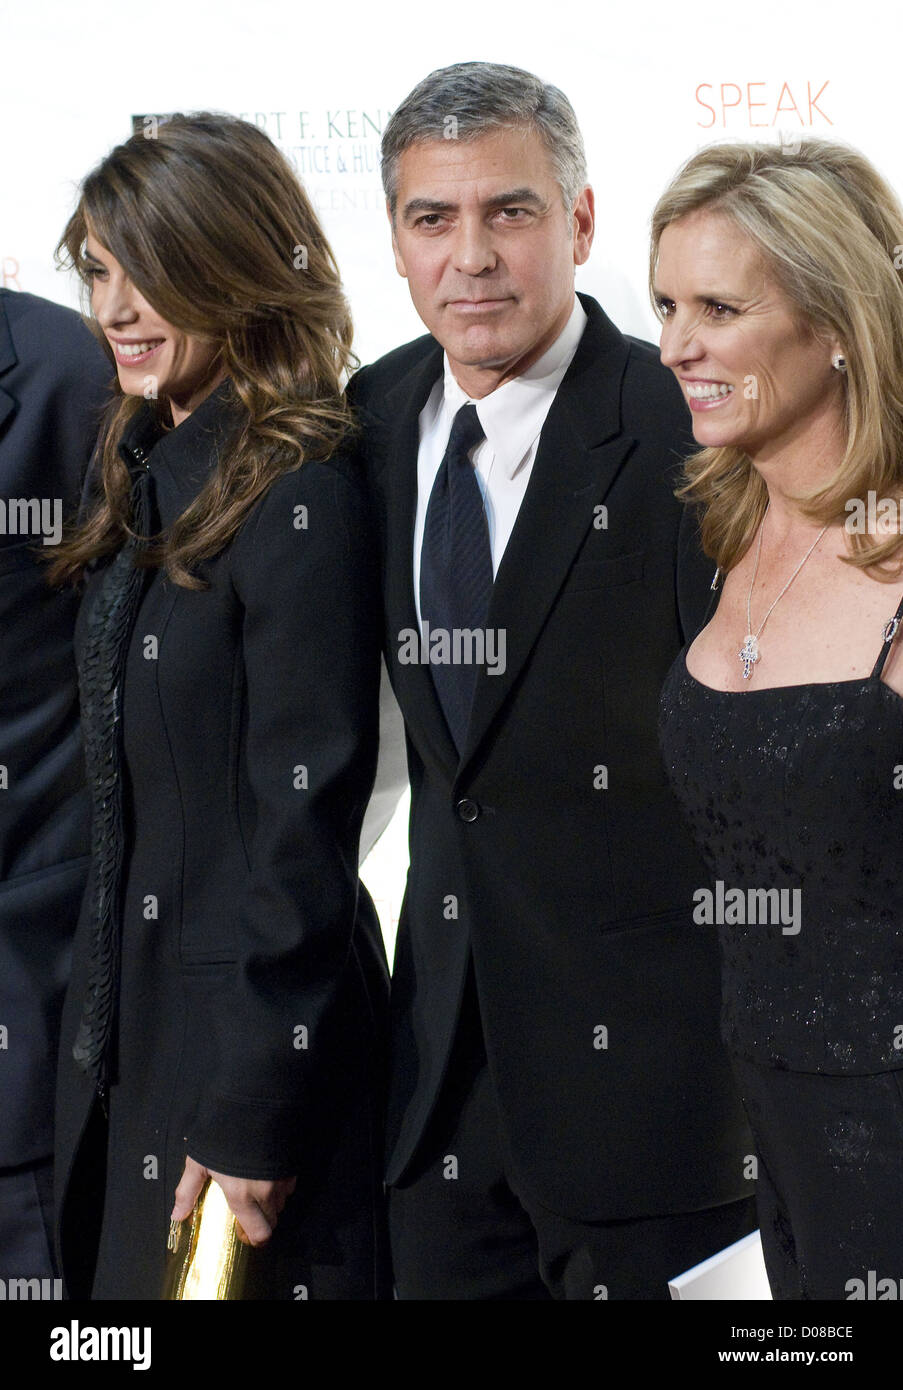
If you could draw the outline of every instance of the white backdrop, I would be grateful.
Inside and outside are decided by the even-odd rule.
[[[859,146],[899,188],[903,181],[898,109],[901,22],[897,0],[765,0],[691,4],[513,0],[494,5],[488,0],[346,0],[328,5],[286,0],[222,0],[213,7],[196,0],[164,0],[129,6],[107,0],[18,0],[0,26],[2,176],[0,279],[13,286],[75,304],[75,289],[52,267],[51,252],[72,206],[77,182],[107,150],[130,134],[132,114],[208,108],[256,118],[295,160],[333,243],[356,314],[358,352],[365,362],[421,331],[391,258],[377,165],[379,131],[394,106],[423,75],[439,65],[476,58],[518,64],[561,86],[573,103],[584,132],[599,220],[592,260],[578,272],[578,287],[596,295],[623,330],[654,338],[657,329],[645,296],[646,237],[650,209],[676,166],[699,145],[718,138],[774,138],[779,131],[831,134]]]
[[[2,23],[0,282],[76,305],[77,286],[53,268],[52,251],[74,203],[78,181],[109,148],[129,136],[133,114],[220,109],[258,121],[293,159],[322,218],[343,272],[357,326],[356,349],[364,362],[423,331],[392,261],[378,172],[378,138],[390,111],[421,77],[437,66],[475,58],[518,64],[559,85],[572,100],[584,132],[599,221],[592,257],[578,272],[578,286],[595,295],[623,330],[655,340],[658,331],[645,291],[648,217],[673,169],[697,147],[714,139],[772,139],[808,133],[830,134],[862,148],[898,189],[903,187],[903,162],[898,119],[901,22],[897,0],[757,0],[754,5],[697,0],[693,5],[572,0],[491,4],[486,0],[353,0],[321,5],[285,0],[223,0],[213,8],[196,0],[162,0],[129,6],[107,0],[21,0]],[[365,866],[391,945],[404,878],[404,808]]]

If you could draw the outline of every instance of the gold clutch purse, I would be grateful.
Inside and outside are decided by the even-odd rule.
[[[235,1219],[218,1184],[209,1178],[188,1218],[170,1223],[163,1300],[241,1300],[247,1265],[248,1247],[238,1239]]]

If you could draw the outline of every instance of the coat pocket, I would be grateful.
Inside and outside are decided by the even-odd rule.
[[[603,559],[578,561],[571,569],[565,590],[566,593],[597,589],[606,589],[614,586],[643,580],[645,553],[641,551]]]

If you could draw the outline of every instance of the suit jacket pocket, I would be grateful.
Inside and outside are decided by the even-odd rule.
[[[206,954],[193,952],[189,955],[182,954],[181,969],[183,975],[199,978],[207,974],[228,974],[235,971],[237,964],[237,959],[221,951],[212,951]]]
[[[605,589],[619,585],[642,580],[645,559],[644,552],[639,551],[603,559],[577,561],[570,572],[565,592],[574,592],[597,589]]]

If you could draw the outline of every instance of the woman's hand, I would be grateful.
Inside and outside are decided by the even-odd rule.
[[[265,1245],[270,1238],[287,1199],[295,1189],[297,1179],[255,1180],[236,1178],[208,1170],[190,1157],[186,1157],[185,1167],[176,1191],[171,1220],[183,1220],[189,1215],[208,1178],[212,1178],[221,1187],[229,1207],[236,1219],[238,1237],[243,1243],[256,1247]]]

